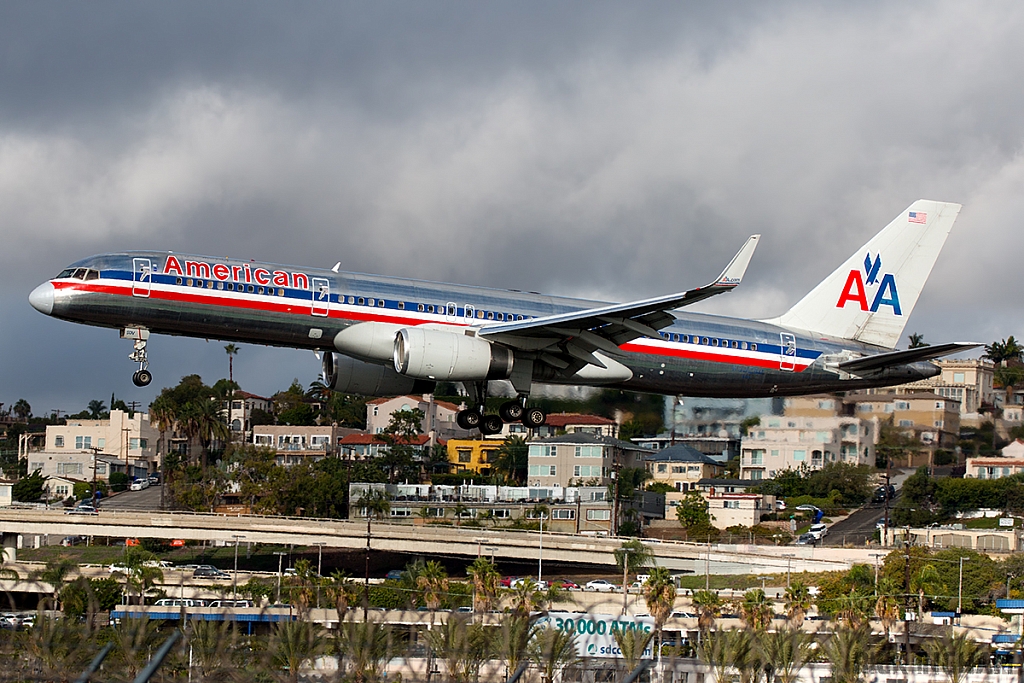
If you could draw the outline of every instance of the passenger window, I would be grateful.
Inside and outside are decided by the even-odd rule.
[[[285,295],[285,291],[282,287],[277,290],[278,296],[283,296]]]
[[[222,282],[218,282],[215,289],[222,290],[224,289],[224,283]]]
[[[385,300],[381,299],[382,300],[378,300],[378,307],[385,307]]]
[[[183,281],[182,278],[178,277],[177,279],[176,277],[176,285],[181,285]]]
[[[430,313],[434,313],[435,309],[434,305],[428,305],[427,308],[427,312]]]
[[[683,334],[682,336],[681,334],[681,341],[684,343],[688,343],[689,341],[689,337],[687,334]]]
[[[755,351],[757,350],[757,346],[756,343],[751,343],[750,346],[750,350]]]
[[[365,301],[366,300],[362,297],[359,297],[357,301],[358,305],[364,305]]]
[[[707,345],[709,345],[709,338],[705,337],[703,338],[702,339],[702,344]]]
[[[480,310],[479,309],[476,313],[476,317],[479,319],[483,319],[484,317],[484,311]]]
[[[739,343],[736,341],[732,341],[731,344],[732,348],[737,349],[735,348],[739,348]]]
[[[193,285],[193,281],[191,278],[187,278],[185,282],[186,286],[191,286]]]
[[[494,320],[494,313],[493,311],[489,311],[487,314],[487,319],[490,320]]]
[[[421,303],[420,302],[417,306],[417,311],[420,312],[424,312],[425,310],[425,306]]]
[[[262,286],[258,288],[258,294],[260,294],[261,295],[265,293],[265,290]]]
[[[748,348],[748,343],[746,342],[742,342],[741,347],[743,350],[747,350]]]
[[[404,310],[405,308],[405,303],[403,302],[398,302],[397,306],[399,310]]]
[[[252,285],[248,285],[247,288],[247,292],[249,293],[253,293],[254,291],[254,286]]]
[[[375,300],[374,298],[370,298],[368,299],[367,300],[367,305],[372,307],[375,306]]]
[[[234,289],[234,284],[232,283],[227,283],[226,287],[228,291],[233,291]],[[178,282],[180,285],[180,278]]]
[[[518,321],[520,321],[524,319],[523,315],[518,315],[517,318]]]
[[[719,339],[715,338],[716,339],[712,339],[712,346],[714,347],[718,347],[719,345]]]

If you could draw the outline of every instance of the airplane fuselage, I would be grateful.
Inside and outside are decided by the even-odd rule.
[[[458,329],[595,308],[599,302],[529,293],[291,266],[157,252],[128,252],[95,256],[73,264],[54,280],[50,315],[73,322],[112,328],[144,328],[153,333],[335,352],[336,334],[357,323],[378,322],[406,326],[430,325]],[[642,392],[689,396],[754,397],[851,390],[907,382],[935,375],[939,370],[927,361],[901,366],[866,379],[841,375],[828,361],[845,355],[873,355],[887,349],[754,321],[674,310],[675,323],[660,331],[660,338],[642,337],[621,345],[619,361],[633,373],[629,379],[601,385]],[[538,383],[571,383],[555,377],[534,376]]]

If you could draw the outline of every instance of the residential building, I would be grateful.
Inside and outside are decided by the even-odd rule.
[[[338,440],[339,457],[356,459],[360,460],[380,457],[390,446],[377,435],[358,432],[344,436]],[[429,436],[420,434],[409,443],[415,450],[418,457],[428,458],[431,446]],[[446,441],[437,441],[438,445],[445,445]]]
[[[852,417],[808,417],[763,415],[760,425],[751,429],[741,443],[740,478],[757,480],[774,477],[783,470],[807,468],[817,470],[832,462],[842,462],[855,465],[874,464],[875,448],[878,432],[878,420]]]
[[[525,438],[553,436],[565,433],[591,433],[614,438],[618,436],[619,424],[614,420],[600,416],[574,413],[555,413],[548,416],[545,424],[533,429],[528,428],[519,422],[506,423],[499,433],[484,438],[495,440],[503,440],[511,436],[520,436]]]
[[[644,461],[652,452],[628,442],[588,433],[572,433],[529,442],[528,483],[532,486],[568,486],[582,483],[605,486],[612,482],[612,473],[620,468],[629,467],[633,468],[644,467]]]
[[[69,477],[80,480],[92,481],[93,478],[106,482],[112,473],[127,471],[125,462],[116,456],[99,455],[94,452],[77,451],[63,452],[48,452],[43,450],[30,452],[27,466],[29,472],[39,471],[43,477]],[[132,465],[131,478],[148,476],[149,471],[143,471]]]
[[[454,473],[461,472],[472,472],[485,476],[490,476],[496,455],[501,443],[490,439],[453,439],[446,442],[450,471]]]
[[[986,479],[996,479],[1017,474],[1024,473],[1024,457],[978,457],[966,459],[965,478]]]
[[[734,526],[750,527],[760,523],[762,514],[771,513],[775,508],[775,496],[748,492],[749,488],[757,483],[748,479],[709,479],[701,479],[697,485],[699,491],[708,502],[712,523],[716,528],[725,529]]]
[[[911,546],[937,549],[958,548],[975,550],[982,553],[1007,553],[1019,551],[1022,547],[1022,534],[1020,529],[1009,528],[1001,529],[964,529],[961,524],[952,526],[921,528],[889,527],[886,542],[887,546],[897,545],[902,547],[908,539]]]
[[[960,406],[956,400],[933,393],[922,392],[910,394],[860,394],[848,395],[845,400],[854,404],[856,416],[864,419],[875,417],[882,421],[891,420],[894,426],[911,434],[930,450],[941,448],[951,450],[955,447],[959,438],[960,424]]]
[[[743,422],[749,417],[770,414],[778,415],[782,413],[782,398],[729,399],[700,397],[688,397],[684,399],[667,396],[665,400],[665,423],[670,431],[677,436],[705,436],[726,437],[738,440],[741,436]]]
[[[339,443],[346,435],[363,433],[358,430],[328,425],[314,426],[260,425],[252,429],[252,443],[259,447],[271,448],[277,452],[277,464],[287,466],[303,463],[310,459],[314,461],[339,452]]]
[[[0,507],[6,507],[12,505],[13,501],[13,489],[14,481],[0,480]]]
[[[940,375],[916,382],[895,387],[895,392],[899,394],[932,393],[958,402],[961,420],[969,422],[977,419],[982,406],[991,406],[995,404],[997,395],[993,387],[994,363],[987,358],[977,359],[952,359],[933,361],[941,370]]]
[[[64,425],[48,425],[41,450],[29,440],[20,443],[19,456],[28,460],[31,472],[33,463],[44,463],[39,469],[48,471],[48,465],[52,465],[54,477],[58,474],[57,467],[64,463],[73,470],[77,471],[76,463],[84,464],[91,461],[91,454],[106,456],[103,461],[118,460],[123,464],[131,478],[147,476],[159,469],[161,454],[157,451],[160,434],[150,423],[148,414],[137,412],[132,415],[120,410],[112,410],[109,418],[96,420],[80,419],[68,419]]]
[[[419,409],[424,415],[421,425],[421,431],[435,442],[442,440],[446,441],[453,438],[470,438],[474,432],[458,427],[455,418],[461,407],[450,402],[435,400],[432,395],[427,394],[422,396],[403,396],[388,398],[379,398],[367,402],[366,431],[371,434],[379,434],[387,428],[394,412]]]
[[[247,434],[252,430],[251,418],[253,410],[258,410],[270,412],[271,408],[271,399],[239,390],[234,392],[229,401],[228,421],[231,432]]]
[[[1024,459],[1024,439],[1018,438],[1000,450],[1002,457]]]
[[[703,479],[717,478],[723,474],[725,469],[721,463],[685,445],[679,444],[668,448],[646,455],[646,468],[651,476],[647,483],[657,483],[670,485],[674,489],[666,493],[666,517],[674,514],[673,507],[691,491],[696,490],[698,482]]]
[[[720,463],[724,464],[730,459],[739,457],[741,439],[727,436],[674,436],[670,434],[662,434],[655,437],[636,437],[629,439],[639,447],[657,451],[679,444],[683,444],[708,456]]]
[[[43,486],[45,498],[52,500],[63,501],[74,494],[74,485],[80,483],[90,483],[80,478],[75,478],[54,476],[48,479]]]
[[[365,518],[365,510],[357,506],[366,491],[373,489],[384,491],[391,501],[390,515],[393,522],[407,521],[412,524],[448,524],[479,528],[517,526],[521,528],[524,523],[539,525],[543,516],[544,531],[604,536],[613,534],[614,501],[609,498],[607,487],[512,487],[485,485],[442,486],[422,485],[396,485],[352,483],[349,491],[350,519]],[[664,497],[650,492],[644,492],[632,501],[619,501],[620,517],[637,517],[644,525],[663,517]]]

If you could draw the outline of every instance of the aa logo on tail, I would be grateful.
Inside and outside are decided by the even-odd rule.
[[[878,253],[873,261],[869,252],[865,258],[863,275],[859,269],[851,270],[837,304],[837,308],[845,308],[848,302],[857,303],[862,311],[877,312],[880,306],[890,306],[895,315],[902,316],[897,288],[894,276],[890,273],[883,274],[879,280],[882,262]],[[868,288],[874,289],[873,299],[869,307],[868,300]]]

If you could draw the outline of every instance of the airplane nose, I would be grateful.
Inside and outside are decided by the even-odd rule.
[[[35,288],[29,295],[29,303],[38,311],[49,316],[52,312],[54,303],[54,287],[49,281]]]

